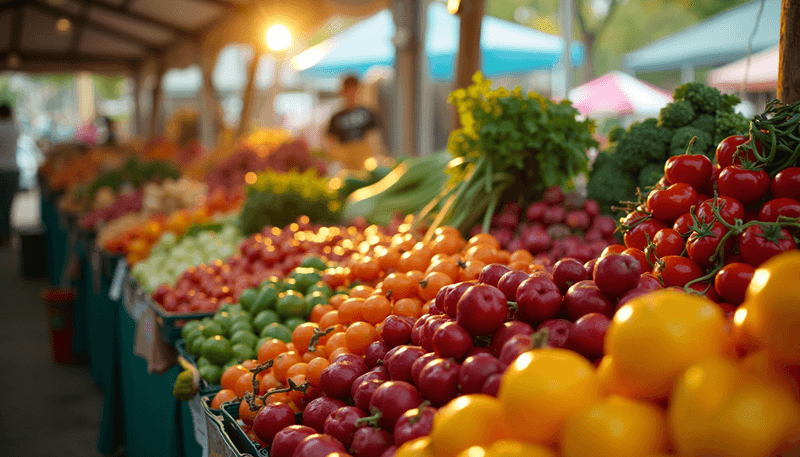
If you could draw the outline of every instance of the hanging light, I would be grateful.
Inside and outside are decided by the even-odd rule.
[[[266,33],[266,40],[268,48],[273,51],[282,51],[286,49],[290,46],[292,39],[291,33],[288,28],[280,24],[276,24],[269,28]]]
[[[71,29],[72,28],[72,24],[70,20],[66,18],[62,17],[63,18],[59,18],[56,22],[56,29],[59,33],[64,34],[68,33]]]
[[[458,13],[460,9],[460,5],[461,1],[459,0],[448,0],[447,3],[447,11],[452,15],[458,14]]]

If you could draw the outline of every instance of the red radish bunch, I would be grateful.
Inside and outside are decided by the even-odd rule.
[[[525,249],[532,253],[540,263],[545,257],[552,264],[562,258],[571,257],[586,261],[597,257],[607,245],[618,243],[613,235],[616,229],[615,220],[600,214],[600,207],[595,200],[587,200],[574,193],[564,194],[560,187],[552,187],[546,191],[541,201],[533,203],[524,210],[521,206],[512,203],[505,205],[501,212],[494,215],[489,233],[499,241],[502,248],[511,251]],[[476,227],[472,232],[480,232],[480,227]]]
[[[621,220],[625,244],[629,252],[647,261],[647,265],[665,287],[679,287],[705,295],[730,311],[743,301],[744,293],[756,268],[768,259],[782,252],[797,249],[796,235],[800,232],[800,168],[790,167],[774,172],[774,178],[757,165],[755,151],[762,152],[761,145],[743,136],[732,136],[723,140],[716,149],[716,166],[706,156],[689,154],[672,157],[666,162],[664,177],[642,203]]]

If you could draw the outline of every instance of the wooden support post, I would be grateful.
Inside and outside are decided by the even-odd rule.
[[[261,55],[258,48],[254,48],[254,55],[248,67],[248,77],[244,93],[239,125],[236,136],[236,139],[240,137],[248,130],[251,116],[253,98],[254,96],[255,76],[259,61]]]
[[[132,89],[133,107],[131,115],[131,134],[133,137],[137,137],[143,134],[141,100],[141,68],[135,68],[131,73],[131,78],[133,85]]]
[[[456,62],[454,89],[465,88],[471,85],[473,74],[481,69],[481,49],[480,45],[482,22],[484,14],[486,0],[461,0],[458,14],[460,19],[459,45]],[[455,126],[460,126],[457,110],[453,107]]]
[[[165,71],[165,63],[159,60],[156,73],[156,78],[152,93],[151,115],[148,136],[153,137],[161,133],[162,118],[162,106],[163,92],[162,88],[163,78]]]
[[[420,131],[419,127],[423,121],[418,117],[418,108],[421,101],[421,82],[422,72],[421,59],[425,59],[424,40],[424,30],[420,30],[420,24],[425,22],[427,0],[394,0],[393,5],[394,20],[396,25],[396,34],[394,38],[396,49],[395,67],[396,73],[396,95],[397,99],[395,121],[400,133],[395,138],[393,149],[394,154],[417,155],[426,152],[420,143]]]
[[[198,95],[198,112],[200,119],[200,138],[203,145],[209,150],[213,150],[216,144],[217,124],[217,109],[218,101],[216,91],[213,86],[212,75],[214,67],[215,59],[210,56],[205,55],[206,52],[200,44],[198,54],[202,77],[201,87]]]
[[[778,78],[777,98],[787,104],[800,100],[800,4],[795,0],[782,0]]]

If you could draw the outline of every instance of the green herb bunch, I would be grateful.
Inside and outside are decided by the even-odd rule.
[[[598,146],[592,135],[595,125],[592,120],[579,120],[579,113],[567,99],[556,103],[533,92],[524,95],[520,86],[511,92],[502,86],[492,91],[490,82],[479,72],[473,76],[473,84],[465,89],[458,89],[450,94],[448,101],[458,109],[461,127],[450,134],[447,148],[455,158],[447,172],[451,174],[450,185],[428,209],[440,214],[433,224],[444,223],[463,229],[470,226],[482,215],[484,231],[488,230],[491,216],[499,204],[510,202],[526,203],[534,201],[550,186],[571,187],[573,178],[588,170],[587,148]]]

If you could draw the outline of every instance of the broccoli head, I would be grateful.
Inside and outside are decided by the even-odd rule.
[[[749,133],[750,121],[739,113],[731,111],[720,110],[716,114],[715,118],[716,122],[716,128],[713,135],[714,144],[716,145],[726,137],[734,135],[746,135]]]
[[[651,163],[642,168],[638,176],[639,180],[639,187],[643,192],[650,188],[654,187],[664,175],[664,165],[655,163]]]
[[[672,135],[672,130],[658,125],[658,119],[651,118],[639,123],[634,123],[620,139],[613,155],[619,167],[626,171],[637,172],[645,164],[649,162],[664,162]]]
[[[613,159],[612,154],[616,147],[616,146],[612,144],[606,150],[599,152],[592,165],[592,169],[597,169],[608,163],[612,163]]]
[[[675,101],[685,100],[691,103],[696,113],[708,113],[712,114],[723,107],[723,104],[730,103],[730,98],[724,98],[719,90],[701,83],[692,82],[683,85],[677,88],[673,96]]]
[[[672,138],[670,145],[670,156],[680,155],[686,153],[687,149],[692,138],[696,136],[697,138],[690,152],[696,154],[701,154],[708,155],[712,145],[712,138],[711,134],[691,126],[687,126],[676,130]]]
[[[632,174],[626,171],[622,170],[614,163],[609,162],[593,170],[587,185],[588,197],[597,200],[606,212],[610,211],[610,207],[617,204],[622,201],[631,200],[635,196],[637,184],[636,180]]]
[[[669,104],[660,110],[659,125],[669,128],[679,128],[690,124],[695,117],[695,111],[690,102],[685,100],[681,100]]]
[[[624,128],[620,126],[614,126],[609,130],[608,135],[608,140],[611,142],[617,142],[625,132]]]
[[[712,114],[701,114],[690,124],[691,126],[701,130],[710,134],[716,131],[716,117]]]

